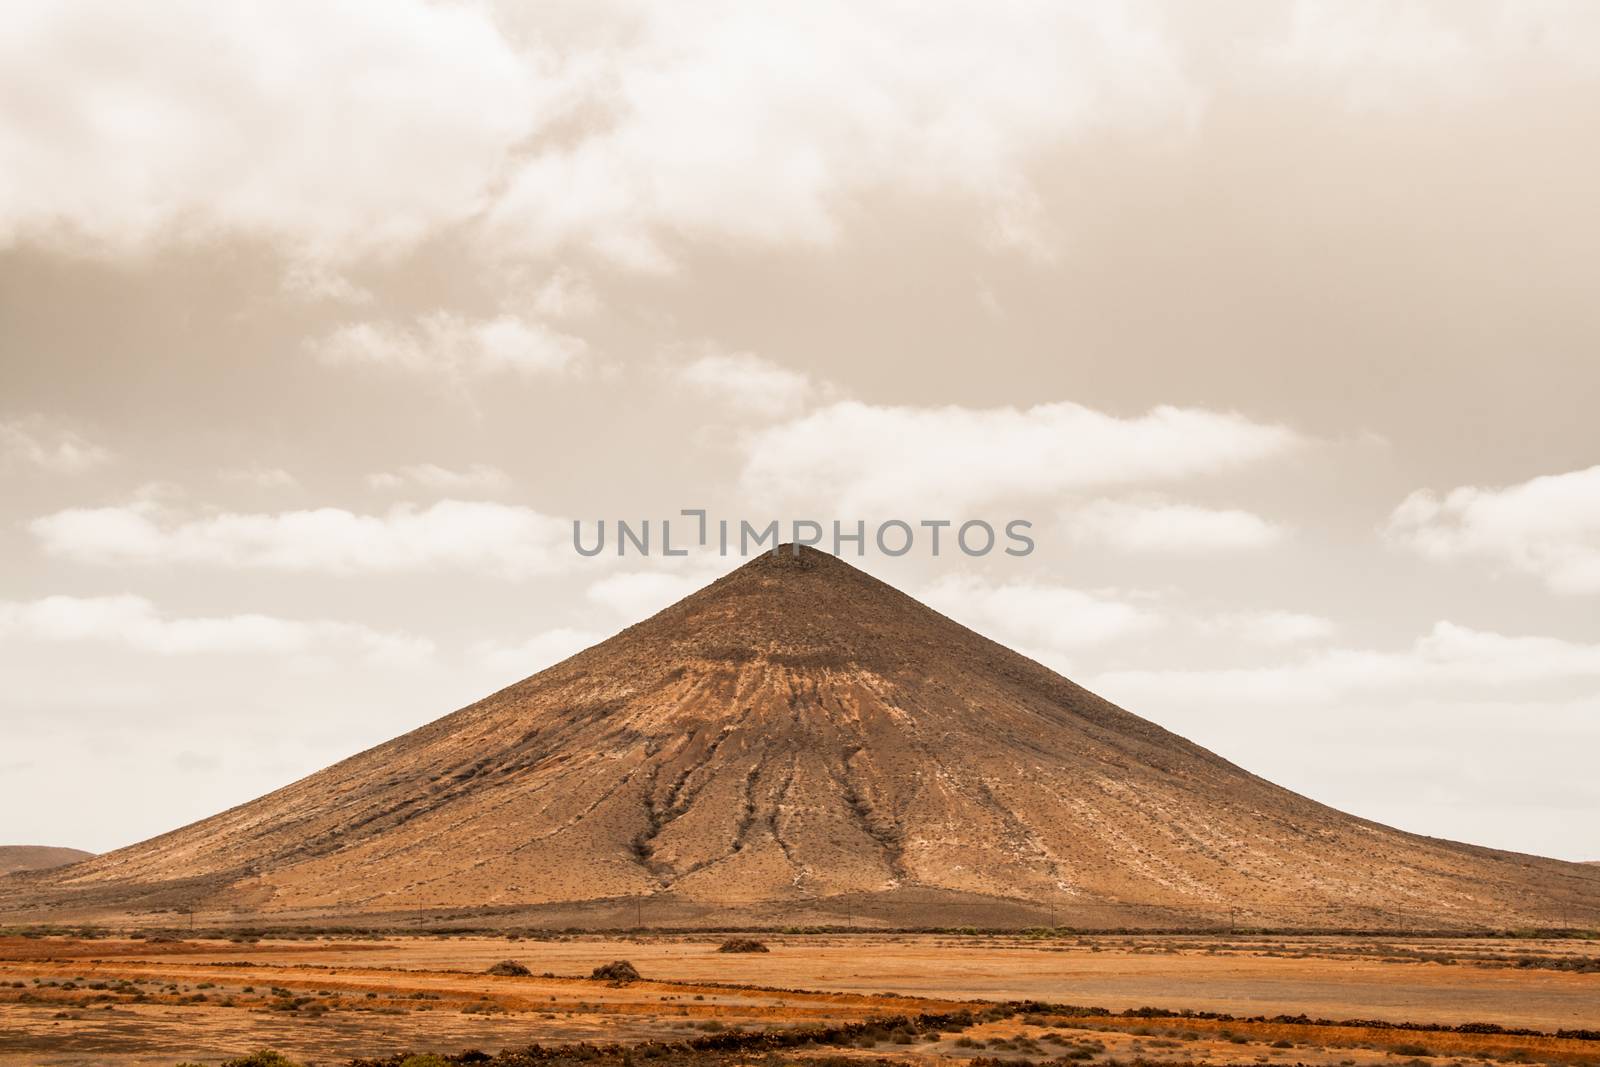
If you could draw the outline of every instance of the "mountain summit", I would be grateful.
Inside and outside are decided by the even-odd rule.
[[[956,623],[830,555],[787,549],[759,557],[642,623],[486,699],[259,799],[174,832],[67,868],[0,879],[0,915],[36,919],[181,908],[253,921],[362,916],[366,922],[461,914],[578,925],[840,922],[996,926],[1052,922],[1085,926],[1216,924],[1239,921],[1297,926],[1539,924],[1600,919],[1600,869],[1420,837],[1344,814],[1271,784]]]

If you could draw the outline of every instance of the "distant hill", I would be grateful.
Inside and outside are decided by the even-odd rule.
[[[1418,836],[1343,813],[1267,782],[964,627],[836,558],[812,551],[762,556],[645,622],[478,703],[268,795],[184,828],[67,868],[0,880],[0,916],[31,920],[195,910],[254,920],[404,922],[421,915],[587,926],[720,924],[945,926],[1233,924],[1327,927],[1537,926],[1600,921],[1600,868]]]
[[[15,845],[11,846],[0,846],[0,876],[20,871],[39,870],[61,866],[94,857],[94,853],[72,848],[44,846]]]

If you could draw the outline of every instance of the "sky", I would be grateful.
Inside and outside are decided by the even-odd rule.
[[[0,841],[112,850],[245,801],[482,697],[655,612],[740,562],[700,549],[680,559],[577,555],[571,521],[668,519],[691,507],[728,519],[1031,521],[1034,552],[846,557],[962,622],[1261,775],[1326,803],[1419,833],[1571,859],[1600,860],[1600,309],[1593,293],[1600,221],[1600,8],[1585,3],[811,4],[172,3],[159,9],[79,0],[8,5],[0,80]]]

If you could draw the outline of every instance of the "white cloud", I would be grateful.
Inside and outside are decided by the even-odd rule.
[[[1600,646],[1541,636],[1508,636],[1441,621],[1405,650],[1331,649],[1307,655],[1297,661],[1262,667],[1180,670],[1133,670],[1105,672],[1091,680],[1097,692],[1137,709],[1148,701],[1166,706],[1184,700],[1207,705],[1230,704],[1282,707],[1286,710],[1336,705],[1355,697],[1376,694],[1405,696],[1425,691],[1437,696],[1448,693],[1470,701],[1493,689],[1524,691],[1535,685],[1555,686],[1600,678]]]
[[[0,421],[0,459],[25,463],[53,474],[77,474],[108,462],[112,456],[107,450],[47,418],[36,415]]]
[[[575,245],[639,267],[666,267],[680,238],[782,243],[831,241],[848,206],[877,190],[947,198],[978,214],[977,230],[995,244],[1049,256],[1055,245],[1030,164],[1077,136],[1107,127],[1183,131],[1206,103],[1209,88],[1192,80],[1204,64],[1159,6],[1117,5],[898,6],[825,1],[782,10],[723,2],[668,7],[636,1],[518,5],[295,2],[223,5],[180,0],[155,17],[113,2],[12,2],[0,54],[8,90],[0,104],[0,241],[41,240],[118,253],[237,232],[286,242],[296,264],[390,253],[441,233],[467,230],[495,253],[515,259]],[[1592,71],[1594,21],[1580,6],[1490,5],[1485,15],[1459,5],[1304,3],[1264,33],[1239,34],[1228,65],[1277,86],[1325,82],[1386,98],[1424,74],[1423,88],[1463,82],[1493,86],[1497,63],[1512,59]],[[311,271],[292,284],[313,295],[360,300],[361,291]]]
[[[998,241],[1022,235],[1025,248],[1036,240],[1035,195],[1023,173],[1032,156],[1088,128],[1130,117],[1185,115],[1190,97],[1167,38],[1140,12],[1109,6],[986,10],[981,16],[956,8],[924,7],[908,11],[842,3],[818,3],[787,16],[725,3],[669,11],[648,5],[612,7],[629,30],[574,80],[573,98],[597,118],[581,135],[530,156],[516,170],[490,216],[491,229],[534,248],[581,241],[629,264],[659,268],[671,261],[667,243],[681,235],[763,242],[827,242],[836,234],[836,203],[853,191],[894,186],[909,194],[953,194],[979,207]]]
[[[1141,416],[1121,418],[1070,403],[1045,404],[1025,409],[926,408],[877,406],[847,400],[757,432],[749,437],[741,482],[752,498],[766,503],[789,502],[811,507],[829,504],[847,516],[903,512],[914,517],[959,517],[976,505],[1001,499],[1117,485],[1168,480],[1225,471],[1285,453],[1302,440],[1286,427],[1256,422],[1237,414],[1162,405]]]
[[[550,374],[570,369],[586,354],[587,344],[580,338],[562,333],[536,321],[507,314],[488,319],[470,319],[445,312],[434,312],[405,327],[381,322],[351,323],[309,343],[310,350],[329,364],[378,366],[411,372],[440,374],[458,380],[468,375],[512,372],[524,375]]]
[[[1166,622],[1160,614],[1115,596],[1045,583],[1017,581],[993,585],[971,576],[947,575],[924,588],[918,598],[958,622],[1024,654],[1059,665],[1063,654],[1162,628]]]
[[[1377,0],[1297,0],[1285,29],[1264,42],[1260,74],[1277,79],[1291,78],[1337,89],[1347,107],[1362,110],[1390,110],[1478,93],[1504,93],[1506,72],[1535,65],[1544,78],[1570,71],[1587,77],[1600,68],[1594,44],[1600,36],[1600,20],[1590,4],[1522,2],[1470,5],[1449,2],[1396,4]]]
[[[322,301],[350,305],[370,304],[374,296],[371,292],[357,285],[325,261],[301,259],[291,261],[285,270],[281,285],[286,293],[306,301]]]
[[[1284,528],[1248,511],[1229,509],[1218,510],[1174,502],[1101,499],[1064,512],[1067,531],[1076,541],[1135,552],[1174,553],[1203,553],[1245,550],[1266,547],[1283,539]]]
[[[551,117],[553,84],[511,46],[482,7],[397,0],[377,8],[360,3],[219,4],[180,0],[156,16],[120,4],[25,2],[8,5],[0,58],[9,85],[0,104],[0,240],[47,240],[118,253],[230,231],[282,239],[313,257],[387,251],[468,219],[483,208],[510,149]]]
[[[545,279],[533,293],[533,307],[535,312],[541,316],[553,318],[566,318],[585,317],[595,314],[601,307],[601,302],[591,283],[585,276],[569,268],[562,268]]]
[[[312,4],[293,1],[268,5],[178,4],[155,19],[113,3],[13,4],[0,54],[9,85],[0,117],[0,155],[9,181],[0,195],[0,238],[62,241],[117,252],[230,231],[279,238],[295,247],[298,261],[388,252],[452,227],[477,226],[495,249],[530,253],[576,244],[639,266],[662,266],[679,236],[783,242],[829,239],[839,205],[853,192],[893,185],[912,193],[953,194],[980,208],[996,241],[1037,246],[1036,194],[1022,174],[1029,159],[1083,130],[1127,118],[1183,119],[1193,104],[1173,45],[1153,15],[1124,6],[900,9],[825,2],[786,12],[719,3],[671,9],[631,2],[516,8],[419,2]]]
[[[282,468],[254,465],[223,471],[221,476],[225,481],[250,485],[265,489],[290,489],[299,487],[299,481],[293,474]]]
[[[150,504],[66,510],[34,520],[29,527],[43,548],[53,556],[97,564],[188,564],[273,571],[342,574],[447,571],[485,573],[516,580],[554,572],[570,557],[570,528],[563,522],[524,507],[485,502],[442,500],[425,509],[400,504],[381,515],[364,515],[337,508],[261,513],[219,513],[197,518],[173,517]]]
[[[0,635],[56,642],[97,642],[122,645],[138,651],[166,655],[254,653],[283,655],[338,652],[378,662],[399,664],[425,659],[434,653],[431,641],[345,622],[288,619],[258,614],[237,614],[228,616],[163,618],[149,600],[133,595],[98,597],[53,596],[26,602],[0,602]]]
[[[1554,592],[1569,594],[1600,594],[1600,465],[1583,470],[1541,477],[1500,489],[1458,487],[1441,498],[1430,490],[1415,491],[1392,513],[1385,532],[1389,540],[1434,561],[1473,559],[1491,561],[1542,580]]]
[[[698,590],[710,580],[729,567],[717,557],[690,557],[687,570],[671,569],[621,572],[609,575],[590,584],[586,591],[587,598],[630,620],[639,620],[650,616]]]
[[[470,654],[483,667],[498,674],[510,675],[519,679],[547,668],[604,639],[605,635],[583,629],[556,628],[537,634],[521,643],[509,644],[486,642],[474,646]]]
[[[499,492],[509,487],[511,478],[502,470],[489,464],[473,464],[462,470],[455,470],[432,464],[418,464],[369,475],[366,480],[372,488],[383,490],[396,490],[414,487],[445,492]]]
[[[1276,610],[1264,610],[1225,613],[1201,622],[1202,629],[1236,637],[1252,643],[1267,645],[1286,645],[1318,640],[1332,636],[1338,628],[1333,621],[1324,617],[1305,613]]]
[[[791,415],[803,408],[822,392],[806,374],[786,368],[750,353],[714,353],[705,354],[675,369],[674,376],[678,383],[740,411],[767,418]]]

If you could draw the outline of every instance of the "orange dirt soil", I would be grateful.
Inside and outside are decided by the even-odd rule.
[[[765,937],[770,953],[729,957],[716,937],[571,938],[528,940],[484,937],[163,942],[58,938],[0,938],[0,1062],[66,1064],[213,1062],[267,1045],[319,1064],[401,1051],[515,1048],[532,1042],[677,1040],[727,1027],[782,1028],[981,1008],[971,1002],[1026,999],[1124,1010],[1145,1006],[1257,1015],[1456,1024],[1475,1021],[1542,1030],[1600,1029],[1600,974],[1550,969],[1595,956],[1594,942],[1294,938],[1110,937],[1031,940],[987,937],[813,935]],[[915,1046],[919,1062],[987,1055],[1041,1059],[1071,1052],[1083,1061],[1112,1058],[1243,1063],[1393,1064],[1398,1057],[1447,1064],[1466,1056],[1600,1064],[1600,1042],[1556,1038],[1199,1019],[1138,1019],[1053,1012],[992,1020]],[[645,980],[619,985],[588,978],[593,966],[616,959],[632,960]],[[528,977],[492,977],[483,971],[504,958],[519,960],[534,972]],[[886,1040],[878,1052],[892,1058],[910,1054]]]

